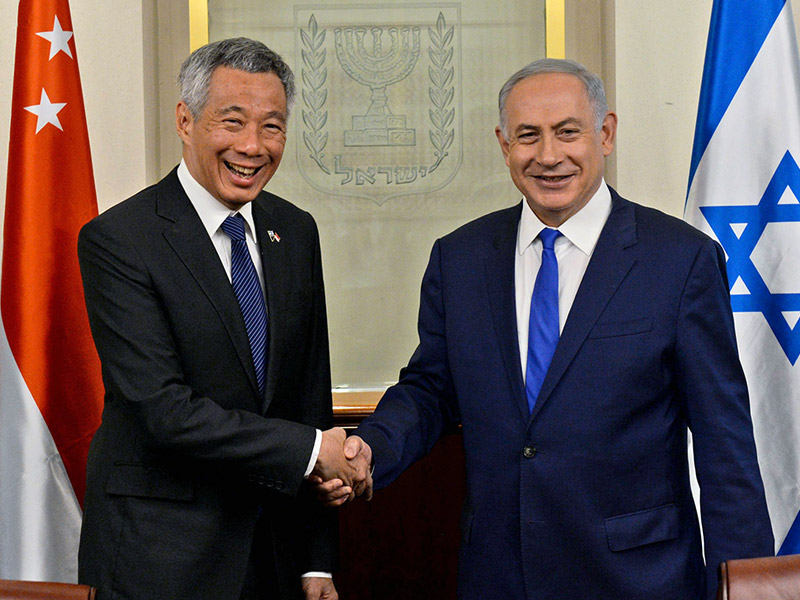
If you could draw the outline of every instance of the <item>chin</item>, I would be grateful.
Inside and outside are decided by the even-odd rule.
[[[254,186],[246,189],[237,189],[227,196],[227,201],[236,204],[245,204],[252,201],[257,198],[260,192],[263,188],[263,186],[259,187]]]

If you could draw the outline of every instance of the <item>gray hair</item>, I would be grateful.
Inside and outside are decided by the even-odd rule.
[[[199,118],[208,100],[210,81],[213,71],[222,66],[251,73],[275,73],[283,84],[287,102],[287,118],[293,102],[295,93],[294,77],[290,68],[279,55],[260,42],[246,38],[240,37],[210,43],[196,50],[185,60],[180,69],[178,79],[181,98],[195,119]]]
[[[507,99],[513,87],[522,80],[535,75],[546,73],[562,73],[575,76],[583,83],[595,114],[597,131],[601,130],[603,121],[608,111],[607,101],[602,80],[578,62],[570,60],[545,58],[530,63],[511,76],[501,89],[499,95],[499,104],[500,126],[504,137],[508,139],[506,105]]]

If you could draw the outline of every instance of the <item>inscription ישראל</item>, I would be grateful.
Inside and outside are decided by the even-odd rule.
[[[336,19],[337,27],[322,27],[316,17],[321,8],[317,7],[300,26],[298,44],[301,58],[303,146],[306,152],[297,154],[301,172],[314,187],[334,194],[370,197],[380,204],[394,196],[437,190],[450,180],[460,165],[460,79],[457,26],[449,23],[443,9],[431,17],[430,27],[395,23],[388,18],[379,23],[356,23],[351,26]],[[360,104],[366,109],[353,114],[353,108]],[[329,65],[329,49],[337,61]],[[455,15],[453,5],[443,5]],[[424,56],[427,68],[419,69]]]

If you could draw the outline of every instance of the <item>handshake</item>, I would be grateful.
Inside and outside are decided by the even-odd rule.
[[[356,497],[363,496],[370,501],[373,491],[372,470],[372,450],[359,436],[347,437],[343,428],[333,428],[322,433],[322,440],[318,457],[309,479],[316,489],[319,500],[327,506],[339,506]]]

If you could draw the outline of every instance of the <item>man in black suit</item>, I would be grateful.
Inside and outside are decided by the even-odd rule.
[[[79,581],[99,588],[98,599],[334,599],[338,596],[329,575],[336,562],[335,516],[315,502],[305,480],[310,475],[340,475],[357,485],[359,473],[342,458],[343,430],[322,431],[332,426],[328,337],[318,232],[311,216],[284,200],[262,190],[281,162],[294,88],[292,72],[279,56],[259,42],[240,38],[213,43],[194,52],[180,69],[181,98],[176,111],[177,131],[183,143],[183,162],[161,181],[100,215],[84,227],[79,238],[79,256],[93,335],[101,359],[106,393],[103,420],[91,446],[79,563]]]

